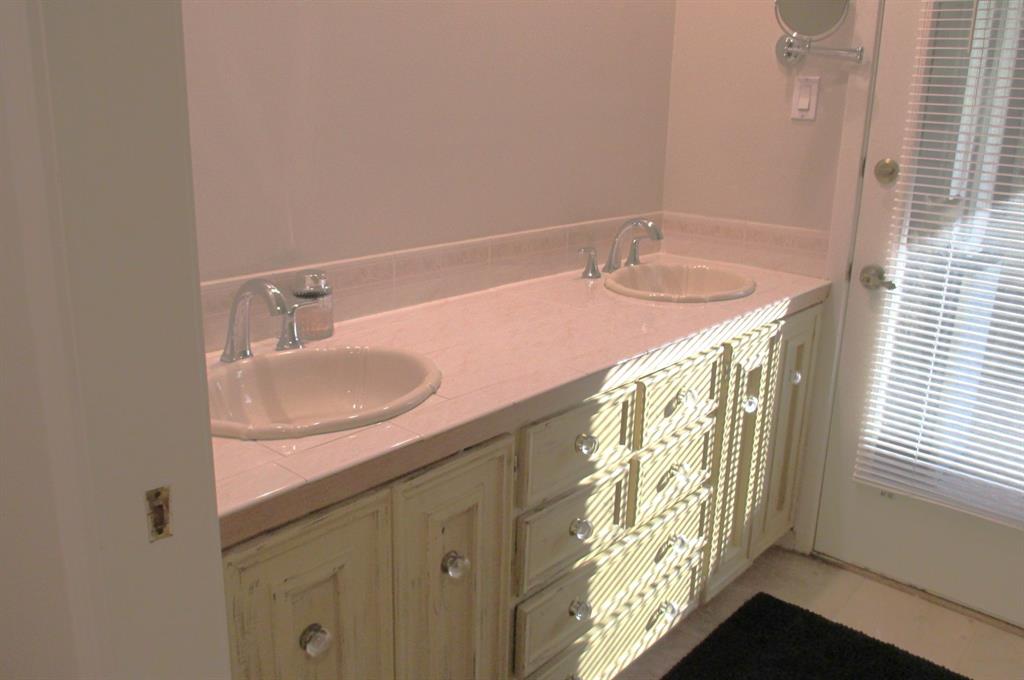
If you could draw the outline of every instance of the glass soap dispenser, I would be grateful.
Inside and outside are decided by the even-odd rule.
[[[303,342],[328,338],[333,335],[333,306],[332,293],[326,273],[320,270],[309,270],[298,273],[293,292],[294,296],[306,304],[295,311],[299,336]]]

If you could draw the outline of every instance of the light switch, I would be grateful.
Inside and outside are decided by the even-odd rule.
[[[794,87],[791,111],[791,118],[795,120],[812,120],[816,119],[816,114],[820,76],[798,76]]]

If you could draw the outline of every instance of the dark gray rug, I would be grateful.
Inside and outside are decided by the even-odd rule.
[[[963,676],[903,650],[811,612],[760,592],[744,604],[666,675],[663,680],[963,680]]]

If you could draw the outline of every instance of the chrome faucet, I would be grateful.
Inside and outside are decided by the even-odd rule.
[[[656,241],[663,239],[663,235],[656,223],[651,220],[643,218],[637,218],[625,222],[619,229],[613,241],[609,254],[608,259],[602,271],[606,273],[612,273],[621,267],[621,258],[619,254],[621,240],[626,233],[635,228],[642,228],[646,231],[646,236]]]
[[[308,298],[282,292],[278,286],[267,279],[258,278],[246,281],[235,294],[229,313],[227,335],[224,348],[220,360],[226,364],[253,356],[250,334],[250,310],[252,298],[256,296],[262,297],[266,303],[272,316],[284,316],[276,350],[296,349],[303,347],[296,321],[296,310],[308,306],[318,304],[320,297]],[[326,279],[321,272],[313,272],[325,281]]]

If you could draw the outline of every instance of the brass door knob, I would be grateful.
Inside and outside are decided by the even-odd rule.
[[[880,183],[889,184],[895,182],[899,175],[900,169],[899,163],[894,159],[888,157],[878,161],[875,166],[874,171],[876,178]]]

